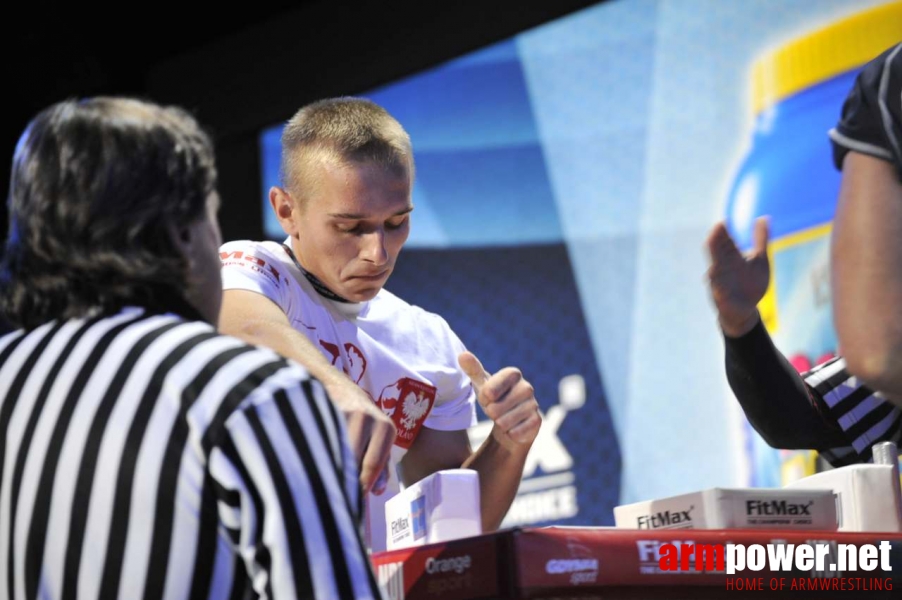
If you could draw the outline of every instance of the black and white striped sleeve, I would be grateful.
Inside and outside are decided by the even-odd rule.
[[[844,104],[840,121],[829,133],[833,146],[833,156],[836,167],[841,170],[844,157],[851,150],[891,162],[895,167],[898,177],[902,182],[902,44],[898,44],[867,64],[858,76],[855,83]]]
[[[310,380],[300,368],[291,365],[274,374],[252,392],[224,423],[209,456],[209,470],[219,518],[241,557],[243,568],[258,595],[270,598],[380,598],[360,533],[359,488],[354,460],[347,445],[344,425],[318,383]]]
[[[872,460],[872,445],[882,441],[902,442],[902,409],[887,401],[848,373],[844,359],[838,357],[814,369],[803,376],[812,393],[822,403],[824,416],[839,426],[847,443],[820,450],[824,457],[835,467],[866,461]]]
[[[739,338],[725,338],[727,378],[750,423],[771,446],[779,448],[809,448],[818,450],[825,459],[835,467],[872,460],[871,447],[879,441],[902,442],[902,409],[888,402],[848,373],[844,358],[837,357],[800,376],[775,347],[762,324],[758,323],[750,332]]]
[[[794,368],[778,350],[760,320],[753,329],[741,337],[725,337],[725,362],[728,381],[749,422],[769,445],[776,448],[795,449],[821,449],[843,444],[845,439],[840,428],[825,415],[821,404]]]

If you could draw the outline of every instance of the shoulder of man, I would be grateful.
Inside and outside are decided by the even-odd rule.
[[[286,390],[305,388],[313,379],[304,367],[283,357],[271,349],[250,344],[236,337],[219,333],[208,341],[217,347],[205,355],[205,365],[200,369],[201,378],[211,387],[208,401],[216,405],[215,410],[202,409],[201,413],[210,416],[208,427],[221,426],[234,413],[240,411],[250,402],[273,399]]]
[[[153,318],[162,320],[175,317],[182,322],[176,327],[195,328],[208,333],[199,343],[209,344],[209,351],[202,356],[206,358],[197,357],[191,361],[181,361],[185,366],[189,366],[193,369],[197,368],[196,360],[200,360],[205,364],[201,370],[208,370],[211,377],[217,371],[230,372],[230,378],[239,383],[245,392],[262,383],[275,373],[285,371],[289,378],[279,377],[279,381],[295,383],[310,379],[310,375],[303,366],[289,360],[267,347],[251,344],[240,338],[219,332],[211,325],[204,321],[183,318],[178,315],[161,315]]]
[[[388,290],[384,288],[378,292],[376,299],[380,305],[380,310],[393,313],[399,313],[405,317],[412,319],[426,326],[433,326],[449,328],[448,324],[443,317],[419,306],[412,304],[396,295]]]
[[[425,340],[430,340],[431,345],[450,345],[455,353],[460,351],[461,342],[446,319],[440,315],[408,302],[387,290],[382,288],[377,297],[379,302],[383,304],[379,309],[407,320],[417,329],[418,336]]]
[[[222,262],[240,260],[250,256],[258,256],[262,258],[269,258],[281,261],[280,251],[281,247],[279,243],[271,241],[236,240],[224,243],[220,248],[220,258]]]
[[[265,278],[272,284],[278,287],[289,286],[291,280],[289,273],[292,267],[289,259],[282,249],[280,243],[269,241],[260,242],[248,240],[226,242],[220,248],[219,254],[223,269],[224,288],[228,289],[232,287],[242,287],[239,282],[246,282],[248,277],[255,279]],[[236,280],[232,279],[233,274],[243,274]]]
[[[836,168],[841,170],[846,152],[855,151],[889,161],[895,165],[899,179],[902,181],[902,95],[902,42],[887,50],[864,66],[857,76],[854,84],[843,105],[840,120],[829,133],[833,147],[833,157]]]

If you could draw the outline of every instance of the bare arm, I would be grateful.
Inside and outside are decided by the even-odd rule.
[[[496,441],[494,431],[474,454],[471,449],[466,431],[440,431],[423,427],[414,443],[401,463],[401,476],[406,486],[440,470],[458,468],[469,468],[478,472],[480,484],[480,501],[483,531],[492,531],[498,528],[511,505],[518,489],[529,445],[507,448]]]
[[[396,432],[394,425],[375,405],[366,393],[327,360],[307,337],[293,328],[284,312],[267,297],[252,291],[234,289],[224,291],[219,327],[223,333],[236,336],[250,343],[267,347],[303,365],[311,374],[322,382],[334,404],[345,415],[352,450],[360,466],[360,477],[364,492],[371,489],[387,463]]]
[[[541,418],[533,388],[517,368],[507,367],[492,375],[485,371],[478,359],[472,353],[464,352],[459,357],[460,366],[472,382],[479,403],[486,414],[495,423],[491,434],[474,454],[471,450],[466,432],[462,430],[446,432],[433,430],[424,427],[401,463],[401,476],[406,485],[412,483],[439,470],[453,468],[471,468],[479,473],[483,530],[492,531],[498,528],[511,505],[518,489],[527,455],[541,425]]]
[[[219,324],[219,328],[222,333],[233,335],[251,343],[268,347],[282,355],[292,359],[306,367],[308,371],[325,385],[340,383],[348,379],[345,374],[335,368],[308,338],[293,328],[284,312],[277,305],[264,295],[246,290],[235,289],[224,291]]]
[[[902,396],[902,273],[902,185],[896,178],[892,165],[888,162],[852,151],[847,154],[843,163],[843,176],[831,248],[834,318],[842,349],[850,372],[859,377],[871,387],[893,398],[898,405]]]
[[[501,444],[497,438],[506,435],[497,424],[493,428],[492,433],[479,448],[462,466],[476,470],[479,474],[481,493],[481,507],[484,531],[491,531],[499,528],[516,495],[521,479],[525,463],[531,444]]]

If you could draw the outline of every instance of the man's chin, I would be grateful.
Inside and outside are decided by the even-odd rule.
[[[389,272],[377,277],[354,277],[345,281],[342,290],[339,294],[346,299],[353,302],[363,302],[371,300],[380,292],[388,278]]]
[[[365,302],[371,300],[381,291],[382,287],[381,285],[373,285],[371,286],[356,286],[351,289],[345,289],[341,296],[352,302]]]

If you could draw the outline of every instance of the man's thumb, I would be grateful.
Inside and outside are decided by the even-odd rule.
[[[490,377],[479,360],[473,353],[467,351],[460,354],[458,358],[459,365],[463,371],[470,379],[473,384],[477,389],[483,385]]]

